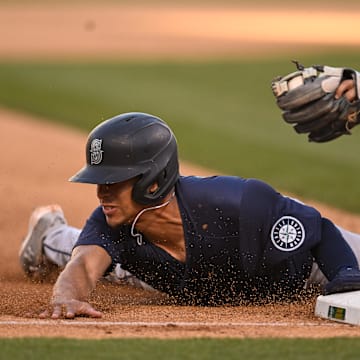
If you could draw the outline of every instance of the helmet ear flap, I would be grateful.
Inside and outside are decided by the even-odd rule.
[[[132,191],[132,197],[134,201],[141,204],[146,205],[152,204],[154,200],[149,199],[153,198],[158,190],[158,189],[154,192],[150,193],[149,188],[156,182],[156,178],[155,176],[151,176],[152,170],[148,169],[135,184]]]
[[[132,197],[135,202],[145,205],[150,205],[162,201],[171,190],[175,183],[178,179],[179,175],[179,169],[177,157],[177,152],[175,152],[164,169],[159,172],[153,169],[149,168],[135,184],[132,191]],[[149,190],[151,186],[156,183],[157,185],[156,190],[152,192]],[[156,176],[152,176],[153,173]]]

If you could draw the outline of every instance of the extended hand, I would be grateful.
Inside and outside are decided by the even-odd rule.
[[[355,87],[356,85],[354,80],[349,79],[347,80],[342,81],[336,90],[335,94],[335,98],[338,99],[343,96],[344,96],[351,102],[355,100],[356,100],[356,91]]]
[[[57,301],[53,302],[52,305],[53,309],[50,311],[46,310],[39,315],[40,318],[46,318],[50,317],[53,319],[57,319],[61,318],[72,319],[78,316],[86,316],[94,318],[98,318],[102,317],[102,313],[94,309],[89,303],[72,299],[74,300],[62,301],[63,302]]]

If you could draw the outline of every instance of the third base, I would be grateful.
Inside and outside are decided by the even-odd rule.
[[[360,291],[353,291],[351,292],[341,293],[323,296],[318,296],[316,303],[315,311],[315,315],[324,318],[335,321],[340,322],[356,325],[360,325]]]

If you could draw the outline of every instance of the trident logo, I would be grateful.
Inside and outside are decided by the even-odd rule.
[[[102,144],[102,140],[100,139],[93,139],[91,143],[90,148],[91,165],[95,165],[100,164],[103,158],[103,151],[101,148]]]

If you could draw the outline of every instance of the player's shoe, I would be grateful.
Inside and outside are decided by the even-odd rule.
[[[43,254],[43,243],[47,232],[50,228],[65,224],[67,224],[62,210],[59,205],[52,205],[37,207],[32,213],[29,222],[29,230],[21,246],[19,253],[20,264],[25,273],[30,277],[41,277],[41,273],[46,271],[47,262]]]
[[[329,283],[325,285],[324,291],[324,295],[330,295],[330,294],[346,292],[360,290],[360,270],[352,268],[346,268],[341,270],[340,270],[338,274]]]

